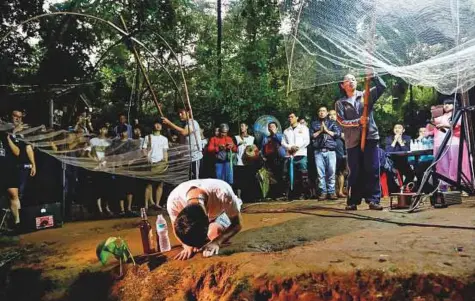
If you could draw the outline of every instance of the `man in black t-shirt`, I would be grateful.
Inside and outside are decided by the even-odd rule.
[[[19,195],[20,201],[24,202],[24,196],[29,176],[30,177],[34,177],[36,174],[36,163],[34,151],[32,145],[26,144],[22,141],[17,140],[20,141],[16,144],[20,147],[20,154],[18,158],[19,180]],[[23,130],[23,113],[15,109],[12,113],[12,123],[16,125],[15,132],[19,132]],[[23,138],[23,135],[15,135],[15,139],[16,137]]]
[[[25,151],[25,147],[24,143],[20,142],[15,135],[16,132],[21,131],[21,124],[22,112],[16,110],[12,112],[12,118],[13,124],[0,124],[0,166],[2,167],[0,171],[0,190],[2,194],[6,189],[10,202],[10,207],[14,221],[14,229],[17,229],[20,223],[20,218],[19,211],[21,207],[19,196],[20,177],[18,168],[20,152]]]

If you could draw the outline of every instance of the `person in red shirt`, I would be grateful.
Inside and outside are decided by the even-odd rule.
[[[224,181],[231,185],[233,184],[233,162],[236,157],[237,147],[233,141],[231,137],[228,136],[229,128],[227,124],[224,123],[219,126],[220,132],[219,136],[212,137],[208,145],[208,151],[210,154],[215,156],[216,160],[215,164],[216,178]]]

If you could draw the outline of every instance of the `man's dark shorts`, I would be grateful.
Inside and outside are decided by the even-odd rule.
[[[0,172],[0,183],[1,193],[5,193],[5,190],[11,188],[19,188],[20,186],[20,174],[19,167],[15,164],[7,162],[1,161],[0,165],[2,165]]]

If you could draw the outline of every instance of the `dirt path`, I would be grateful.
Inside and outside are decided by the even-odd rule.
[[[129,268],[125,278],[115,282],[110,272],[114,264],[103,267],[96,261],[95,248],[100,241],[110,236],[119,236],[127,240],[133,254],[141,254],[140,236],[137,227],[138,219],[127,219],[68,223],[63,228],[47,230],[23,235],[15,248],[21,248],[22,258],[16,261],[8,278],[10,282],[3,295],[20,300],[105,300],[109,299],[136,300],[358,300],[412,300],[418,296],[427,300],[475,300],[474,282],[475,268],[475,201],[464,200],[464,204],[438,210],[430,209],[414,214],[369,211],[364,208],[355,212],[343,212],[341,202],[333,203],[302,201],[285,204],[274,203],[248,206],[244,211],[244,230],[232,239],[232,244],[222,249],[218,257],[205,259],[199,254],[186,263],[167,260],[179,251],[177,247],[163,257],[153,257],[149,263]],[[28,291],[11,284],[26,279],[35,285]],[[172,245],[176,242],[172,236]]]

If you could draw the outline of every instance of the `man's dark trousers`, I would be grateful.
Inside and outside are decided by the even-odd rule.
[[[378,140],[367,140],[364,151],[364,153],[359,146],[347,149],[347,155],[349,171],[348,181],[349,193],[347,204],[350,205],[358,205],[361,203],[361,199],[364,198],[367,203],[371,203],[379,204],[381,194],[379,170],[380,172],[378,149]]]

